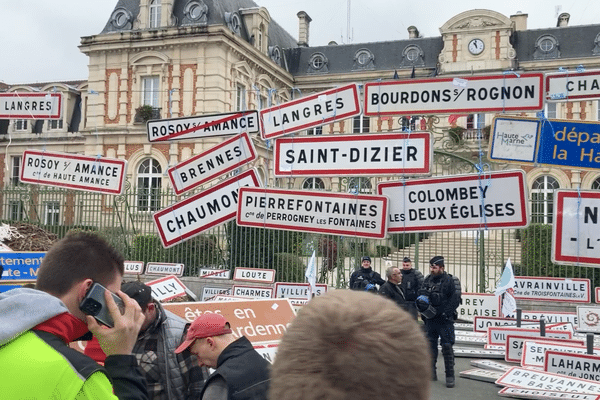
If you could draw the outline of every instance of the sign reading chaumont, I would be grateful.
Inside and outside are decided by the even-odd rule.
[[[428,132],[415,132],[411,133],[397,133],[350,135],[335,135],[283,138],[276,139],[274,151],[275,165],[274,176],[325,176],[386,175],[390,174],[405,175],[430,175],[433,156],[432,135]]]
[[[285,229],[303,232],[310,232],[373,238],[384,238],[386,234],[386,220],[388,200],[385,196],[344,194],[318,191],[302,191],[279,189],[246,188],[240,188],[237,218],[237,224],[241,226],[259,227],[274,229]]]
[[[23,154],[21,169],[20,181],[26,183],[63,187],[72,189],[110,194],[121,194],[123,190],[127,163],[125,160],[100,157],[95,157],[66,153],[60,153],[30,150],[26,150]]]

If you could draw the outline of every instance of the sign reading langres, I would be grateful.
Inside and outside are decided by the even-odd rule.
[[[388,218],[390,232],[406,232],[475,229],[484,226],[488,229],[496,229],[514,227],[526,227],[529,222],[524,170],[492,172],[481,175],[472,174],[379,183],[376,188],[379,194],[395,200],[390,203]]]
[[[371,116],[388,115],[405,115],[464,112],[468,113],[479,112],[512,111],[535,111],[543,109],[543,73],[519,74],[511,74],[491,76],[473,76],[466,78],[450,78],[412,79],[403,81],[383,82],[373,82],[365,84],[365,115]]]
[[[72,189],[97,192],[108,194],[121,194],[124,186],[126,160],[86,156],[67,153],[59,153],[31,150],[26,150],[23,154],[23,158],[21,168],[20,181],[26,183],[64,187]]]
[[[590,279],[576,278],[529,277],[518,276],[515,277],[514,296],[516,299],[529,300],[545,300],[582,303],[589,303],[591,295]]]
[[[62,97],[60,93],[0,93],[0,119],[58,119],[62,118],[61,113],[61,99]]]
[[[188,198],[172,205],[154,214],[153,218],[158,230],[163,246],[167,248],[197,235],[206,230],[235,218],[238,200],[238,189],[247,186],[260,187],[260,182],[256,171],[251,169]]]
[[[433,156],[432,135],[428,132],[415,132],[411,133],[400,133],[353,135],[338,135],[280,138],[275,141],[275,165],[274,174],[281,177],[292,176],[307,176],[384,175],[392,174],[405,175],[430,175]]]
[[[260,111],[261,125],[261,135],[263,139],[270,139],[307,129],[350,118],[361,114],[358,85],[351,84],[345,86],[317,93],[298,99],[264,109]]]
[[[169,140],[179,140],[220,136],[235,135],[244,132],[253,133],[258,132],[259,126],[258,115],[258,111],[245,111],[240,112],[170,119],[152,120],[147,122],[148,141],[153,142]]]
[[[388,199],[383,196],[345,194],[317,191],[300,191],[280,189],[266,189],[245,187],[240,189],[239,196],[237,219],[237,225],[245,226],[298,231],[373,238],[384,238],[386,234],[386,220]]]
[[[247,133],[243,133],[222,142],[218,145],[207,150],[168,169],[168,174],[176,194],[181,194],[186,191],[192,189],[217,177],[232,171],[257,158],[255,147]]]

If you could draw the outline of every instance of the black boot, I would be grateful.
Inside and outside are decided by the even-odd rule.
[[[437,362],[438,354],[438,350],[437,341],[436,341],[434,346],[430,341],[430,350],[432,354],[432,371],[431,380],[433,381],[437,381],[436,362]]]
[[[445,367],[446,385],[447,388],[452,388],[455,386],[454,365],[454,355],[453,350],[451,344],[443,344],[442,347],[442,352],[444,360]]]

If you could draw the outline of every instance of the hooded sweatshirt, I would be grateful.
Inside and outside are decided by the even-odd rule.
[[[68,346],[68,342],[78,339],[87,329],[84,323],[72,315],[61,300],[47,293],[33,289],[22,288],[0,293],[0,385],[3,395],[13,399],[27,398],[46,399],[147,399],[145,381],[139,371],[135,357],[130,355],[115,355],[107,357],[105,368],[101,367],[88,357]],[[113,384],[109,381],[109,377],[113,380]]]

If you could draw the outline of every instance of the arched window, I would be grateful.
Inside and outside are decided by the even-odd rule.
[[[159,163],[155,159],[149,158],[145,158],[140,164],[137,171],[138,194],[137,201],[138,211],[156,211],[160,209],[161,203],[162,169]]]
[[[599,190],[600,188],[600,177],[594,180],[591,186],[591,189],[595,190]]]
[[[536,179],[533,184],[531,193],[532,197],[532,210],[531,214],[533,223],[552,224],[553,200],[554,190],[560,188],[558,181],[554,178],[548,175],[544,175]]]
[[[149,28],[156,28],[160,27],[161,17],[161,0],[151,0],[150,2],[149,13]]]
[[[303,190],[304,189],[321,189],[319,190],[325,189],[325,185],[322,179],[318,178],[308,178],[306,179],[305,179],[302,185]]]

